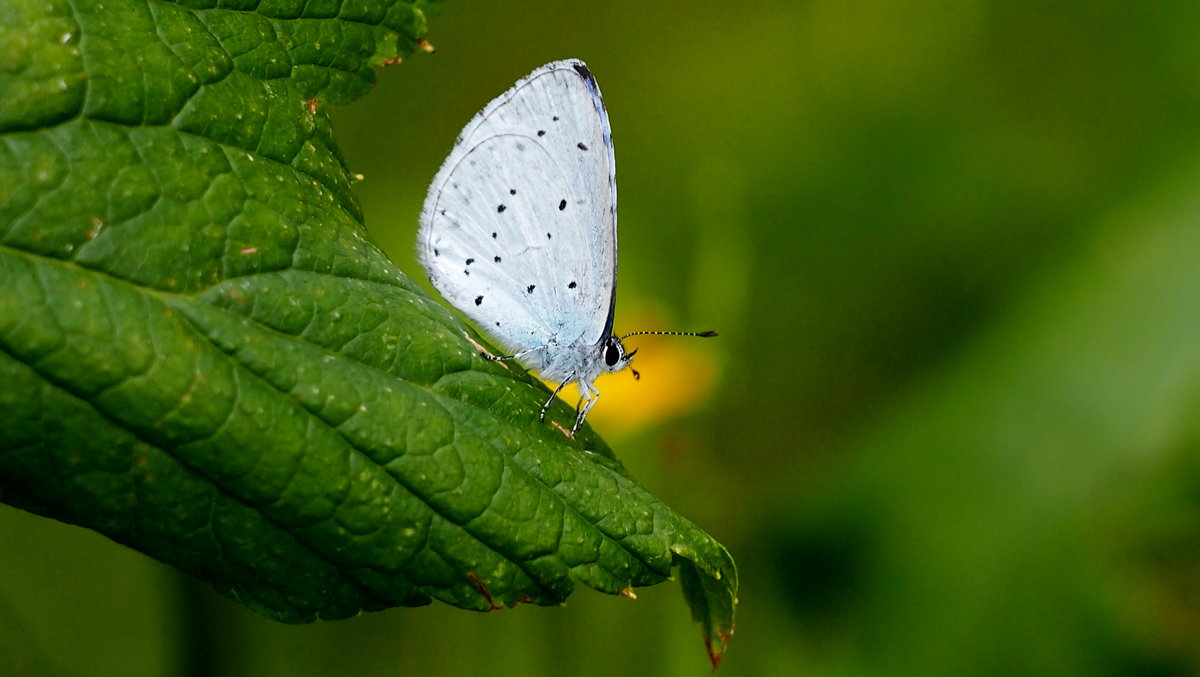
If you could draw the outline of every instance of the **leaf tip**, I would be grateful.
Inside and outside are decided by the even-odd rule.
[[[710,570],[699,569],[696,562],[678,554],[681,549],[676,549],[679,577],[685,598],[692,612],[693,620],[700,625],[703,640],[714,670],[718,668],[734,632],[734,618],[738,601],[736,575],[732,560],[728,559],[724,566],[714,567]]]
[[[711,664],[712,663],[714,671],[718,669],[722,660],[734,631],[734,626],[730,625],[728,631],[718,630],[710,635],[706,630],[702,635]]]

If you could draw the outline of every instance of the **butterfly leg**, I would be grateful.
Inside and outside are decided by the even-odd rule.
[[[577,431],[584,421],[591,408],[594,406],[599,397],[600,393],[595,387],[589,384],[585,384],[581,382],[580,384],[583,394],[577,407],[577,416],[576,421],[572,429],[572,436]]]
[[[544,422],[547,410],[556,398],[563,388],[575,378],[575,374],[572,373],[558,385],[549,398],[542,407],[539,416],[539,421]]]
[[[485,350],[481,350],[480,356],[488,360],[500,362],[515,359],[520,359],[529,354],[542,348],[541,346],[525,350],[524,350],[512,355],[502,356],[493,355]],[[479,347],[477,343],[475,347]]]

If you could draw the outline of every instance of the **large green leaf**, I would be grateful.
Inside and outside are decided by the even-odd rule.
[[[220,591],[271,617],[292,623],[437,600],[468,609],[561,603],[577,581],[611,594],[664,581],[681,562],[686,596],[718,657],[731,630],[737,583],[734,564],[722,546],[639,487],[589,428],[572,441],[536,417],[547,388],[524,372],[479,358],[459,320],[411,283],[370,241],[322,108],[364,95],[378,66],[408,52],[424,32],[427,1],[136,1],[0,0],[0,412],[0,498],[14,505],[90,528],[211,582]],[[572,412],[558,402],[550,418],[569,422]]]

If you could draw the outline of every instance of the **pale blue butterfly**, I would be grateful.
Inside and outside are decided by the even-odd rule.
[[[601,373],[626,369],[637,350],[626,352],[621,340],[639,334],[715,336],[717,332],[636,332],[619,337],[612,333],[616,282],[616,190],[614,152],[608,117],[596,81],[582,60],[563,60],[539,67],[489,104],[467,124],[430,187],[421,216],[418,252],[435,288],[511,354],[489,359],[518,359],[558,386],[541,409],[540,419],[565,385],[577,381],[581,395],[571,435],[580,427],[600,394],[593,384]]]

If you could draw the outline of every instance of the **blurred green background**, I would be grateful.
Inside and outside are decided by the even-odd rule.
[[[588,61],[604,90],[616,140],[621,212],[621,284],[617,329],[720,329],[719,340],[637,341],[640,384],[624,373],[607,377],[592,422],[643,485],[726,544],[739,564],[742,583],[737,631],[719,675],[1167,675],[1200,673],[1200,90],[1200,4],[1192,2],[645,2],[569,3],[452,1],[430,23],[435,55],[418,54],[384,71],[371,97],[333,115],[338,138],[354,172],[371,234],[414,278],[425,279],[412,254],[423,193],[463,124],[489,100],[543,62],[574,56]],[[263,620],[153,561],[85,531],[0,507],[0,653],[30,674],[701,675],[711,669],[675,583],[642,590],[636,602],[579,589],[566,606],[477,614],[435,605],[295,628]]]

